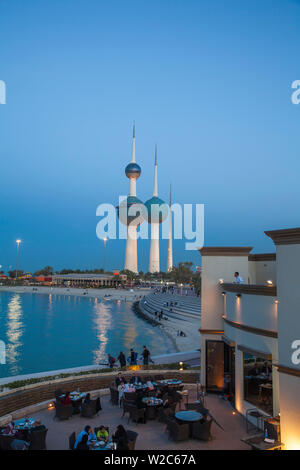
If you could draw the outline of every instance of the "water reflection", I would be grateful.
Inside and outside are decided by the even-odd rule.
[[[95,302],[93,307],[95,315],[94,322],[94,327],[96,330],[96,335],[99,342],[99,346],[97,350],[93,351],[94,363],[99,364],[100,362],[107,363],[106,358],[105,349],[106,351],[106,346],[108,342],[108,332],[111,328],[112,322],[112,317],[110,309],[108,305],[101,302]]]
[[[7,338],[7,361],[9,365],[9,369],[11,374],[16,374],[20,371],[20,367],[18,363],[20,359],[20,349],[23,344],[21,340],[24,326],[22,320],[22,315],[21,296],[18,294],[14,294],[8,305],[7,326],[7,330],[6,334]]]

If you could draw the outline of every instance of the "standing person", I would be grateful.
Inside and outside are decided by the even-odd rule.
[[[143,363],[144,365],[148,365],[149,364],[150,352],[144,344],[143,349],[144,347],[142,354],[143,359]]]
[[[136,365],[137,354],[131,347],[130,352],[130,365]]]
[[[244,282],[242,277],[240,276],[239,272],[235,272],[234,275],[235,279],[235,283],[239,284],[243,284],[243,282]]]
[[[113,357],[109,354],[107,355],[108,357],[108,364],[110,368],[113,368],[115,363],[115,358]]]
[[[119,361],[120,365],[121,368],[126,367],[126,358],[123,352],[121,350],[117,359]]]

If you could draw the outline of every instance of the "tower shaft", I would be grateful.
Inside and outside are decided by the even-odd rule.
[[[173,261],[172,242],[172,212],[171,207],[172,203],[171,198],[171,184],[170,186],[170,196],[169,215],[169,226],[168,245],[168,249],[167,268],[167,272],[169,272],[172,270],[173,266]]]
[[[127,238],[126,245],[125,260],[125,264],[124,268],[125,270],[129,270],[135,273],[138,273],[137,252],[137,227],[135,226],[131,226],[127,227]]]
[[[149,267],[149,272],[151,273],[160,272],[160,265],[159,244],[159,223],[153,222],[151,224],[151,239],[150,246]]]

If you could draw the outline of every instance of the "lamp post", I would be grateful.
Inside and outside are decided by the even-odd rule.
[[[16,281],[17,283],[18,273],[18,262],[19,252],[19,248],[21,241],[22,240],[18,239],[16,241],[17,245],[17,249],[16,262]]]
[[[180,284],[181,290],[181,295],[182,297],[182,292],[183,284],[182,283]]]
[[[108,239],[107,238],[103,238],[104,246],[104,267],[103,269],[105,273],[106,258],[106,243]]]

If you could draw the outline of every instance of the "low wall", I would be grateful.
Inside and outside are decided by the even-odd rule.
[[[84,392],[109,388],[111,384],[115,379],[117,373],[110,373],[92,374],[80,377],[70,377],[26,386],[22,388],[7,391],[0,393],[0,417],[11,414],[17,410],[54,399],[54,393],[56,389],[61,389],[64,391],[71,391],[79,389]],[[172,370],[142,370],[137,372],[142,378],[150,375],[154,377],[162,374],[166,378],[180,379],[184,383],[196,383],[199,379],[199,371],[194,371],[188,370],[184,371]],[[128,371],[123,374],[128,380],[132,375],[132,371]]]

